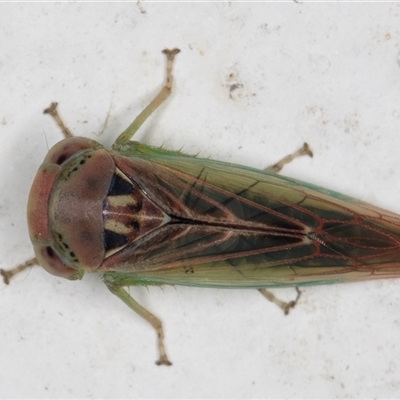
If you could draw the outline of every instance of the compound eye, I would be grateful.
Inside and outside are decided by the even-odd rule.
[[[74,275],[77,275],[78,271],[75,269],[65,264],[58,255],[54,249],[50,246],[41,246],[35,248],[36,256],[40,265],[48,272],[53,275],[70,279],[74,279]]]
[[[50,150],[45,158],[44,163],[53,163],[51,164],[61,165],[77,152],[84,150],[93,148],[93,141],[82,138],[71,137],[63,140],[54,145]]]

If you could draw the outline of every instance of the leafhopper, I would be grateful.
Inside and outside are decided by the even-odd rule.
[[[284,164],[299,156],[312,154],[307,145],[266,170],[262,170],[190,156],[178,151],[171,151],[130,140],[142,124],[170,94],[172,86],[172,63],[179,49],[164,50],[167,60],[166,82],[161,91],[114,143],[111,150],[107,150],[98,142],[72,135],[59,116],[56,103],[44,111],[53,117],[66,137],[49,151],[34,180],[28,201],[28,226],[35,253],[34,258],[10,271],[0,271],[6,283],[17,273],[34,265],[40,265],[51,274],[72,280],[79,279],[87,272],[99,273],[109,290],[152,325],[158,336],[159,365],[171,365],[164,347],[164,335],[161,321],[138,303],[124,288],[137,285],[179,285],[226,288],[254,288],[283,308],[286,313],[296,302],[282,303],[265,288],[323,284],[398,277],[400,273],[400,216],[341,194],[277,174]]]

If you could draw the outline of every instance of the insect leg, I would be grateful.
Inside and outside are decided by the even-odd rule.
[[[285,165],[289,163],[296,158],[306,155],[310,156],[308,157],[313,157],[313,154],[308,144],[304,143],[302,147],[294,153],[290,154],[283,158],[278,162],[269,167],[265,168],[266,171],[276,173],[280,172],[284,166]]]
[[[43,111],[44,114],[49,114],[55,121],[62,131],[66,139],[67,138],[75,136],[72,133],[66,126],[62,120],[58,112],[57,108],[58,104],[57,102],[53,102],[50,106]]]
[[[171,92],[173,79],[172,73],[172,69],[173,63],[175,57],[180,51],[179,49],[175,48],[171,50],[167,49],[163,50],[163,53],[167,56],[166,80],[165,84],[159,93],[150,103],[136,118],[131,124],[116,140],[114,145],[118,146],[129,141],[141,126],[152,113],[168,98]]]
[[[280,300],[271,292],[266,289],[262,288],[257,290],[262,294],[262,295],[270,301],[274,303],[283,310],[285,315],[289,314],[290,309],[294,308],[298,301],[301,295],[301,292],[298,287],[296,287],[297,295],[296,299],[289,302],[284,302]]]
[[[7,270],[0,269],[0,273],[3,278],[4,283],[8,285],[11,278],[22,271],[31,267],[39,264],[36,258],[33,258],[22,264],[10,270],[5,271]]]
[[[265,168],[266,171],[275,173],[279,173],[285,165],[291,162],[296,158],[306,155],[313,158],[313,154],[308,144],[304,143],[300,149],[293,153],[286,156],[276,163],[269,167]],[[277,298],[273,293],[266,289],[258,289],[260,293],[270,301],[274,303],[284,311],[285,315],[289,314],[290,309],[294,308],[300,298],[301,292],[298,287],[296,287],[297,295],[296,300],[288,302],[284,302]]]
[[[135,300],[130,295],[123,287],[111,284],[106,282],[108,289],[119,298],[126,304],[134,311],[152,325],[156,331],[158,340],[159,360],[155,361],[157,365],[165,365],[169,366],[172,365],[167,356],[164,345],[164,333],[161,320],[147,310],[142,306]]]

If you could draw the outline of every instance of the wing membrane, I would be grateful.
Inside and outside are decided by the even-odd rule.
[[[113,156],[118,168],[140,187],[143,192],[172,218],[170,223],[147,235],[139,237],[134,243],[107,259],[102,266],[103,270],[118,272],[122,283],[165,283],[204,286],[259,287],[321,283],[399,276],[400,272],[400,216],[337,193],[274,174],[235,165],[174,154],[148,154],[131,157]],[[121,269],[121,258],[125,263]]]

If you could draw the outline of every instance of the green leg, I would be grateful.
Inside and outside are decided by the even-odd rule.
[[[181,50],[174,48],[176,49],[170,50],[166,49],[162,52],[167,56],[166,82],[164,86],[160,92],[140,114],[136,118],[131,124],[116,140],[114,146],[118,146],[131,140],[133,136],[150,115],[168,98],[171,92],[173,79],[172,75],[172,71],[173,61],[175,57]]]
[[[106,282],[108,289],[119,298],[126,304],[134,311],[152,325],[156,331],[158,340],[159,360],[155,361],[157,365],[165,365],[169,366],[172,365],[167,356],[164,345],[164,333],[161,321],[155,316],[147,310],[136,301],[130,295],[123,287],[114,285]]]

